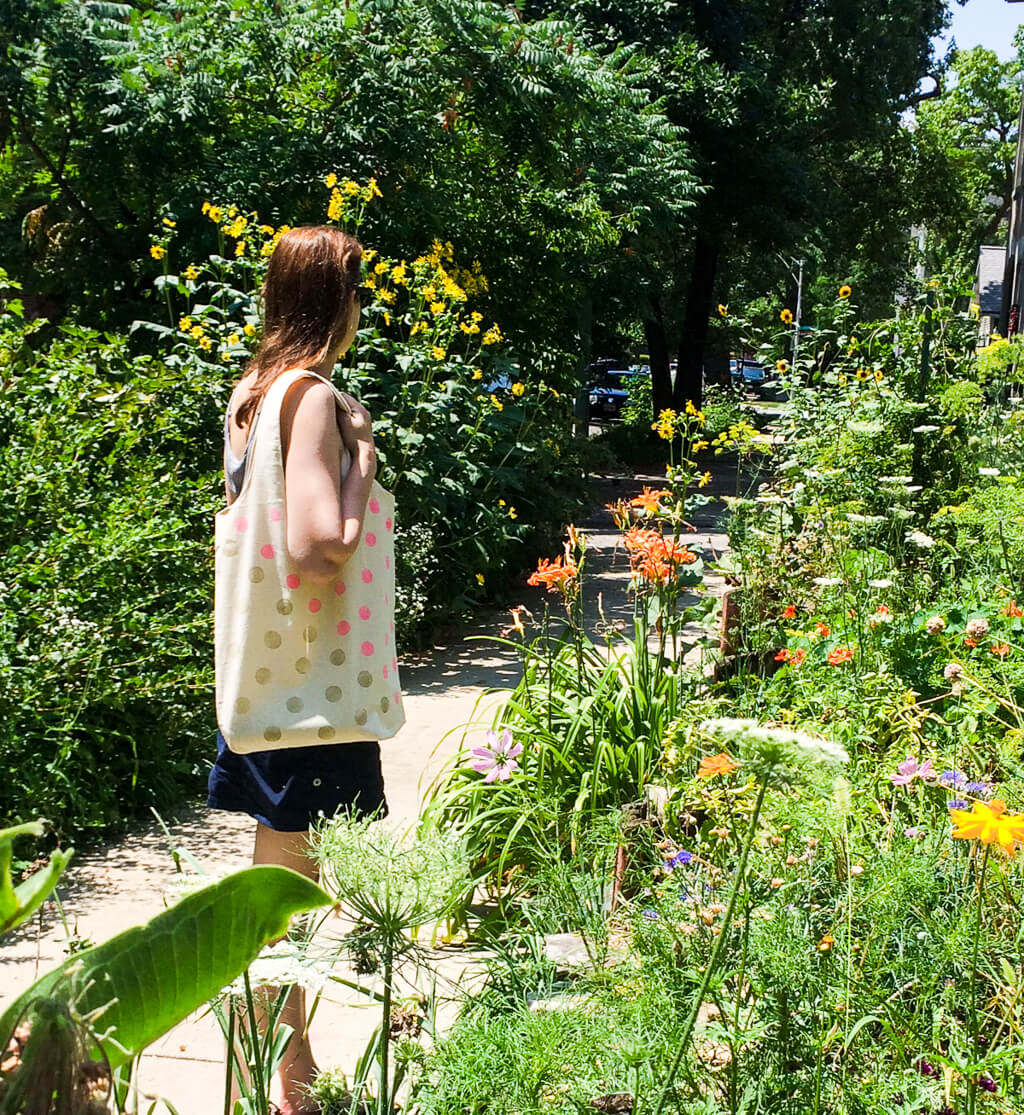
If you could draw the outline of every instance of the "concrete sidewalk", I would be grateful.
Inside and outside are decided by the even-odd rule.
[[[389,823],[403,829],[416,823],[428,785],[465,740],[476,746],[504,698],[502,691],[517,684],[521,670],[517,648],[488,640],[510,624],[507,608],[484,611],[453,640],[402,660],[401,673],[408,721],[397,737],[382,746],[385,781],[391,814]],[[160,912],[177,892],[177,872],[163,831],[155,823],[103,849],[77,856],[59,892],[66,928],[52,902],[37,917],[6,941],[0,956],[0,1007],[64,958],[68,935],[97,943]],[[141,1082],[145,1093],[166,1098],[181,1115],[208,1115],[222,1110],[224,1041],[212,1015],[204,1012],[185,1021],[147,1051],[142,1061]],[[595,482],[593,511],[579,525],[588,542],[585,621],[595,640],[605,641],[597,624],[610,623],[628,637],[632,619],[628,563],[604,504],[637,494],[644,484],[662,486],[665,478],[643,475]],[[220,874],[250,863],[253,823],[248,817],[211,811],[197,805],[167,821],[174,844],[194,856],[209,873]],[[351,1072],[378,1021],[379,1009],[357,993],[331,983],[314,1017],[310,1034],[321,1065]],[[440,951],[433,968],[450,1000],[442,1018],[455,1018],[461,987],[480,970],[469,954],[455,948]],[[704,507],[687,542],[709,558],[724,551],[728,539],[714,530],[722,505]],[[543,613],[543,592],[525,587],[514,603],[524,602],[538,619]],[[707,592],[720,592],[720,578],[708,578]],[[728,490],[728,476],[711,488]]]

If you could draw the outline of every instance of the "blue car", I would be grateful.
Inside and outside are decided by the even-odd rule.
[[[730,360],[730,377],[734,385],[749,390],[759,390],[764,384],[766,377],[766,372],[763,364],[752,360],[740,359],[738,360]]]
[[[592,422],[600,422],[620,419],[623,409],[629,398],[629,382],[650,378],[650,370],[643,368],[630,368],[628,369],[609,369],[601,371],[592,381],[589,390],[588,418]]]

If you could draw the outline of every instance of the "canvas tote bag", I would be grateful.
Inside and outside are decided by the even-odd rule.
[[[405,720],[394,641],[394,498],[375,481],[372,486],[359,544],[335,580],[326,585],[309,583],[292,565],[286,546],[286,512],[280,412],[288,388],[305,375],[327,382],[312,372],[298,371],[282,374],[269,388],[250,434],[252,442],[241,493],[215,520],[215,654],[217,722],[230,750],[240,753],[392,737]],[[352,413],[343,396],[330,385],[344,413]],[[347,452],[342,464],[343,476],[350,465]]]

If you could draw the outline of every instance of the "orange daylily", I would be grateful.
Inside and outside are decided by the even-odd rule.
[[[1024,617],[1024,609],[1018,606],[1016,600],[1012,599],[1002,610],[1002,614],[1010,617],[1019,618]]]
[[[975,840],[985,844],[998,843],[1011,857],[1014,853],[1016,843],[1024,843],[1024,814],[1007,814],[1005,802],[997,799],[989,803],[975,801],[971,810],[950,809],[950,816],[953,826],[953,838]]]
[[[659,505],[662,500],[671,496],[671,491],[667,490],[651,490],[648,486],[644,486],[643,491],[636,497],[630,501],[630,506],[639,507],[648,512],[653,512],[657,510]]]
[[[551,561],[545,558],[539,559],[537,570],[528,578],[527,583],[532,586],[544,585],[552,592],[564,590],[577,576],[578,572],[576,565],[570,561],[566,561],[560,556]]]
[[[697,560],[697,555],[671,538],[667,538],[659,531],[637,526],[624,533],[623,540],[633,568],[644,580],[654,583],[666,584],[674,577],[678,566],[691,564]]]
[[[709,778],[714,776],[727,774],[737,769],[737,765],[728,754],[723,752],[716,755],[702,758],[696,775],[701,778]]]

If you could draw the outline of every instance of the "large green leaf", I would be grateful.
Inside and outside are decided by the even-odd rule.
[[[22,835],[42,836],[45,831],[47,823],[41,820],[0,830],[0,935],[14,928],[29,918],[48,896],[66,867],[73,853],[73,849],[54,852],[46,866],[33,874],[15,888],[11,876],[12,845],[15,837]]]
[[[96,1034],[105,1035],[104,1050],[113,1068],[130,1059],[212,997],[246,968],[264,944],[286,932],[292,914],[331,903],[329,896],[307,878],[282,867],[258,866],[246,869],[189,896],[143,926],[131,928],[107,942],[73,956],[28,989],[10,1005],[0,1021],[0,1039],[11,1032],[28,1005],[38,998],[57,995],[72,999],[80,1016],[102,1009],[93,1024]]]

